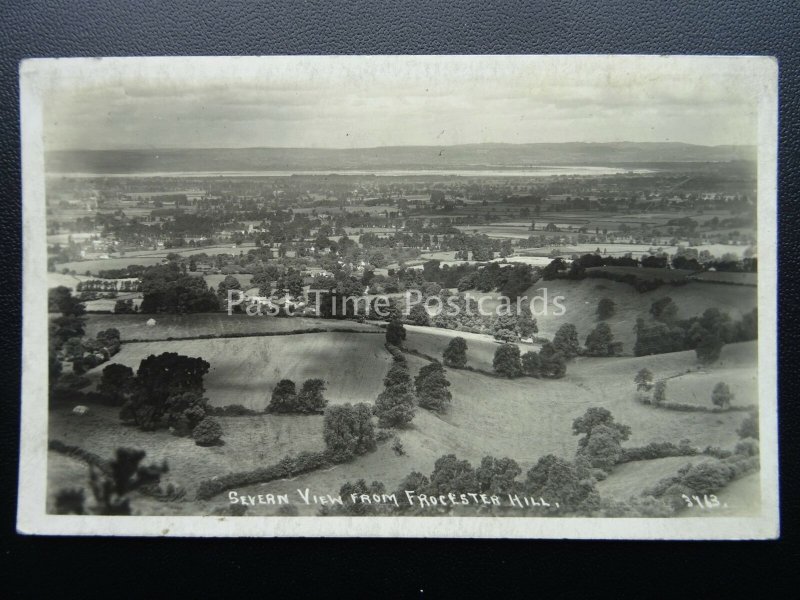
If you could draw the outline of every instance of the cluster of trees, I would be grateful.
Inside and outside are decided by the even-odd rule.
[[[62,348],[62,352],[65,360],[72,363],[74,373],[80,375],[106,361],[119,352],[121,345],[120,332],[115,328],[111,328],[98,332],[94,339],[88,339],[81,337],[72,337],[65,342]]]
[[[168,428],[176,435],[193,437],[198,445],[214,445],[220,443],[222,429],[217,420],[210,416],[208,401],[204,396],[203,378],[210,368],[209,363],[201,358],[184,356],[176,353],[163,353],[157,356],[153,354],[142,360],[135,375],[130,367],[114,364],[104,367],[97,391],[113,404],[121,405],[120,418],[125,422],[134,424],[144,431],[151,431],[161,428]]]
[[[323,435],[327,450],[331,455],[333,462],[346,462],[357,456],[372,451],[376,448],[376,443],[374,427],[372,420],[372,410],[370,406],[364,403],[352,405],[348,403],[341,405],[334,405],[326,408],[323,424]]]
[[[157,265],[149,268],[141,275],[143,299],[139,309],[141,313],[175,313],[179,314],[216,311],[219,307],[219,302],[217,296],[207,285],[203,278],[188,275],[175,263],[171,262],[164,265]]]
[[[484,292],[496,290],[513,301],[519,297],[539,279],[539,272],[530,265],[517,263],[513,263],[509,266],[498,263],[491,263],[457,281],[457,287],[460,292],[475,289]]]
[[[76,286],[76,292],[136,292],[140,291],[140,282],[136,280],[123,279],[122,281],[104,278],[102,279],[95,279],[83,281],[79,281]]]
[[[266,412],[279,413],[321,414],[328,402],[324,396],[325,382],[318,378],[312,378],[304,381],[298,394],[294,381],[287,379],[283,379],[278,382],[271,396],[270,402],[266,408]]]
[[[48,365],[50,390],[70,398],[79,388],[89,384],[88,380],[80,375],[106,361],[119,352],[121,345],[120,332],[115,327],[98,332],[94,339],[84,339],[85,331],[85,305],[71,294],[70,288],[62,286],[50,289],[48,295],[49,311],[61,314],[50,320],[48,343]],[[72,363],[72,373],[62,377],[63,362]]]
[[[492,321],[491,328],[493,337],[499,341],[510,342],[525,338],[532,338],[538,331],[538,325],[536,319],[533,318],[531,313],[529,303],[521,303],[519,313],[510,312],[507,314],[496,316]]]
[[[114,311],[112,311],[116,314],[132,314],[136,313],[138,309],[133,299],[120,299],[115,302]]]
[[[746,314],[740,321],[734,322],[728,314],[716,308],[708,308],[702,315],[683,320],[677,319],[678,307],[669,296],[658,300],[651,305],[650,314],[652,318],[649,323],[640,317],[635,324],[636,341],[633,353],[638,356],[695,349],[699,361],[705,364],[711,364],[719,358],[722,349],[726,343],[730,343],[757,339],[757,308]]]
[[[539,378],[562,378],[566,373],[566,355],[557,349],[553,342],[545,342],[539,352],[529,351],[522,355],[518,346],[513,344],[503,344],[496,349],[493,361],[493,369],[499,375],[510,378],[516,378],[524,375]]]

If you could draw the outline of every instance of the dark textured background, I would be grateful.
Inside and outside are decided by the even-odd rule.
[[[263,597],[295,595],[302,589],[330,598],[337,597],[317,580],[323,572],[348,589],[350,596],[438,597],[465,586],[464,598],[512,585],[520,595],[543,595],[545,582],[556,583],[560,598],[577,583],[598,591],[601,584],[610,584],[616,596],[669,593],[674,598],[696,598],[759,577],[766,593],[779,591],[779,568],[797,560],[794,525],[797,502],[794,427],[798,422],[792,386],[796,371],[793,343],[798,331],[793,315],[799,286],[790,275],[796,266],[798,199],[798,73],[800,69],[800,3],[793,1],[656,1],[574,0],[556,3],[469,0],[386,2],[296,0],[292,2],[105,0],[0,1],[0,203],[0,234],[4,263],[0,300],[5,325],[0,341],[2,400],[0,427],[4,542],[0,559],[0,587],[19,594],[74,592],[103,580],[114,583],[119,596],[127,596],[133,586],[145,588],[144,596],[184,594],[199,583],[205,596],[230,594],[246,581]],[[17,467],[20,328],[20,186],[17,65],[25,57],[159,55],[324,54],[536,53],[759,54],[780,58],[780,130],[779,231],[781,243],[780,334],[783,542],[702,544],[545,542],[395,541],[212,541],[188,540],[150,541],[22,538],[13,534]],[[26,588],[13,583],[15,573]]]

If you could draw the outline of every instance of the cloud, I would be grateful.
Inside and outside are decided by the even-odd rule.
[[[358,62],[323,60],[303,69],[278,68],[284,61],[259,63],[256,71],[184,69],[142,71],[65,87],[45,98],[46,143],[49,148],[126,148],[286,146],[345,147],[389,145],[425,145],[488,142],[601,141],[682,141],[702,144],[753,143],[755,139],[755,94],[746,81],[731,70],[687,69],[669,63],[667,69],[649,71],[623,68],[594,68],[574,61],[575,69],[534,68],[526,64],[443,58],[422,57],[387,63],[392,68],[358,68]]]

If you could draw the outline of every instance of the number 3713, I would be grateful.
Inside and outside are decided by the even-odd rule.
[[[681,497],[686,503],[686,508],[691,508],[696,507],[704,509],[709,509],[718,508],[722,505],[716,495],[710,494],[705,494],[701,497],[697,495],[688,496],[682,493]]]

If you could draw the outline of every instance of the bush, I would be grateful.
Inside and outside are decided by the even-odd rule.
[[[261,412],[250,409],[239,404],[233,404],[219,407],[207,407],[207,413],[208,415],[220,417],[230,417],[253,416],[261,414]]]
[[[727,384],[723,382],[719,382],[715,386],[712,392],[712,397],[711,399],[713,404],[721,408],[728,408],[733,400],[734,396]]]
[[[344,462],[351,460],[354,456],[364,454],[376,448],[374,427],[372,423],[372,409],[364,403],[353,405],[349,404],[330,406],[326,409],[323,426],[323,436],[327,448],[336,462]]]
[[[299,454],[296,458],[286,457],[276,464],[250,471],[229,473],[210,480],[202,480],[195,495],[197,500],[206,500],[226,490],[262,483],[266,483],[278,479],[290,477],[328,466],[331,462],[331,456],[328,452],[306,453]]]
[[[623,448],[618,463],[622,463],[643,460],[650,460],[668,457],[683,456],[694,456],[699,454],[699,450],[684,443],[677,445],[671,442],[652,442],[646,446],[642,447]]]
[[[218,421],[212,417],[206,417],[196,425],[192,432],[192,436],[197,446],[211,446],[220,444],[222,434],[222,428]]]
[[[759,438],[759,418],[757,412],[752,412],[741,424],[736,433],[742,438],[752,438],[758,440]]]

